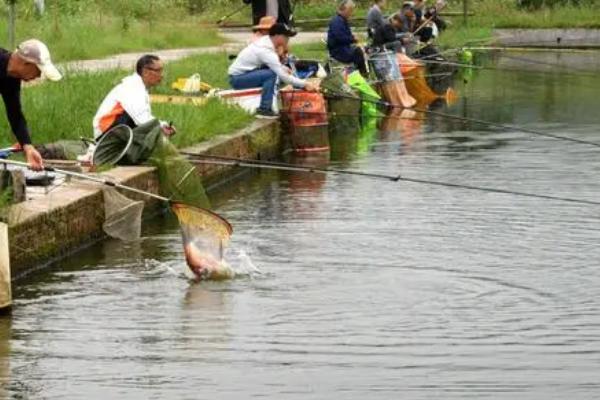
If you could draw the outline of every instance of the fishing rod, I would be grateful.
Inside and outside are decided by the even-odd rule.
[[[205,164],[222,165],[262,169],[266,169],[325,174],[331,173],[360,176],[365,177],[383,179],[395,182],[407,182],[435,186],[491,193],[512,195],[522,197],[533,198],[589,205],[600,206],[600,202],[597,201],[531,193],[498,188],[479,186],[464,184],[447,182],[396,175],[390,175],[348,170],[344,170],[322,167],[300,166],[288,163],[270,161],[252,160],[246,160],[238,158],[218,156],[187,152],[182,152],[182,154],[190,156],[194,158],[193,162]]]
[[[331,168],[323,167],[319,167],[301,166],[288,163],[271,161],[251,160],[221,156],[212,155],[208,155],[197,153],[181,151],[181,154],[191,157],[193,162],[197,163],[221,165],[262,169],[269,169],[296,172],[321,173],[323,174],[330,173],[359,176],[383,179],[393,181],[398,181],[400,176],[389,175]]]
[[[571,67],[555,63],[540,60],[536,60],[523,57],[511,56],[504,54],[503,53],[502,57],[512,60],[538,65],[542,65],[551,67],[555,68],[571,70],[583,73],[584,74],[590,74],[590,71],[575,67]]]
[[[413,117],[407,117],[391,115],[371,115],[364,113],[341,113],[329,111],[293,111],[281,110],[280,114],[288,115],[311,116],[327,115],[331,117],[360,117],[366,119],[382,119],[403,120],[407,120],[422,121],[426,120],[425,118]]]
[[[415,35],[434,19],[436,17],[437,17],[438,12],[441,12],[446,6],[448,4],[444,2],[440,4],[439,9],[437,5],[432,8],[436,11],[433,14],[421,24],[417,29],[412,32],[413,35]]]
[[[290,6],[290,11],[289,24],[291,28],[294,28],[295,22],[295,12],[296,6],[299,1],[299,0],[293,1],[295,0],[292,0]]]
[[[546,74],[550,73],[555,74],[555,71],[536,71],[519,68],[503,68],[488,66],[483,66],[445,61],[431,60],[423,58],[414,60],[417,62],[421,62],[425,64],[431,64],[444,65],[481,70],[502,71],[533,73],[537,74],[542,73]],[[562,69],[561,74],[576,76],[595,77],[597,76],[591,72],[577,69],[573,72],[570,71],[564,67],[550,63],[539,62],[539,63],[556,67]],[[534,60],[530,60],[531,63],[538,63]],[[525,62],[525,58],[520,60]],[[507,56],[502,56],[508,58]]]
[[[393,108],[403,109],[426,113],[464,122],[468,122],[486,126],[532,134],[570,142],[598,147],[600,147],[600,143],[553,134],[522,127],[488,121],[480,119],[459,116],[442,112],[414,107],[404,107],[404,106],[383,101],[376,101],[367,99],[363,99],[363,101]],[[324,96],[330,98],[355,98],[350,96],[346,96],[342,94],[328,95],[324,92]]]
[[[240,12],[248,6],[248,4],[243,4],[242,6],[236,9],[232,12],[220,18],[216,23],[216,25],[221,25],[224,21],[228,19],[234,15]]]
[[[52,167],[46,166],[43,171],[55,173],[95,182],[111,187],[124,190],[156,199],[167,203],[172,204],[172,200],[166,197],[119,183],[108,179],[87,174],[64,170]],[[29,168],[28,164],[24,162],[11,160],[0,159],[0,164],[11,165],[23,168]]]

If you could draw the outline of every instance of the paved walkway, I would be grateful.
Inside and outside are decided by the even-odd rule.
[[[144,54],[151,52],[157,55],[166,62],[178,60],[192,55],[217,53],[225,51],[226,52],[234,53],[243,48],[250,35],[247,29],[229,29],[220,31],[220,33],[227,41],[224,45],[209,47],[156,50],[140,52],[120,54],[101,59],[83,60],[70,62],[59,64],[60,67],[72,73],[85,72],[100,71],[119,68],[124,69],[133,69],[136,61]],[[292,41],[296,44],[304,44],[314,42],[318,42],[323,36],[323,32],[300,32]]]

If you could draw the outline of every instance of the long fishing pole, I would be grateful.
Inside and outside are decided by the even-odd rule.
[[[91,181],[102,184],[107,186],[124,190],[149,197],[171,204],[173,201],[166,197],[119,183],[108,179],[94,176],[87,174],[64,170],[46,166],[43,171],[57,173],[63,175]],[[29,168],[28,163],[11,160],[0,159],[0,164],[11,165],[23,168]]]
[[[367,113],[343,113],[328,111],[291,111],[281,110],[280,114],[288,115],[307,116],[321,116],[326,115],[332,117],[360,117],[366,119],[379,119],[402,120],[408,120],[423,121],[427,118],[419,117],[411,117],[391,115],[382,115],[384,114],[371,115]]]
[[[546,74],[550,73],[554,74],[557,72],[551,71],[535,71],[519,68],[502,68],[490,66],[483,66],[471,64],[457,63],[455,62],[432,60],[424,58],[414,60],[426,64],[444,65],[481,70],[502,71],[517,72],[534,73],[538,74],[541,73]],[[597,77],[592,72],[576,69],[572,72],[560,66],[550,63],[535,62],[535,60],[530,60],[531,63],[543,64],[565,69],[559,72],[562,74],[574,76]],[[526,62],[524,58],[520,61]]]
[[[240,12],[248,6],[248,4],[243,4],[242,6],[236,9],[232,12],[220,18],[216,23],[216,25],[221,25],[224,21],[228,19],[234,15]]]
[[[520,126],[516,126],[488,121],[475,118],[464,117],[451,114],[414,107],[405,107],[399,104],[396,104],[383,101],[377,101],[366,99],[362,99],[362,101],[389,107],[394,108],[409,110],[426,113],[460,121],[474,123],[481,125],[503,129],[517,131],[551,138],[580,144],[588,145],[596,147],[600,147],[600,143],[553,134],[530,129]],[[324,97],[335,98],[350,98],[354,99],[354,97],[348,96],[341,94],[330,95],[324,94]]]
[[[512,195],[521,197],[534,198],[580,204],[600,206],[600,202],[591,200],[580,199],[516,191],[505,189],[471,185],[408,177],[401,175],[390,175],[320,167],[300,166],[288,163],[270,161],[252,160],[246,160],[238,158],[201,154],[188,152],[181,152],[185,155],[188,155],[194,158],[193,162],[205,164],[222,165],[241,167],[278,170],[324,174],[331,173],[341,174],[383,179],[395,182],[401,181],[413,183],[476,191],[483,192]]]
[[[400,176],[389,175],[331,168],[323,167],[319,167],[301,166],[287,163],[271,161],[251,160],[247,160],[236,158],[195,153],[182,151],[181,154],[191,157],[193,162],[208,164],[222,165],[251,168],[264,169],[270,169],[297,172],[320,173],[324,174],[329,173],[348,175],[352,175],[396,181],[400,180]]]
[[[522,62],[531,64],[548,66],[550,67],[569,70],[576,71],[583,74],[589,74],[591,70],[586,70],[579,68],[545,61],[539,60],[530,59],[525,57],[512,56],[504,54],[503,53],[502,57],[508,59]]]

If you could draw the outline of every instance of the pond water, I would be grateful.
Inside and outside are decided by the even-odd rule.
[[[171,217],[159,217],[145,226],[145,239],[133,245],[107,240],[20,281],[16,289],[13,316],[0,320],[2,397],[49,399],[77,398],[282,399],[382,399],[401,398],[588,399],[600,396],[600,207],[341,175],[310,175],[303,173],[263,172],[246,174],[212,192],[214,207],[234,225],[235,232],[229,253],[230,262],[243,274],[227,282],[190,283],[184,276],[185,265],[177,223]],[[386,119],[356,134],[335,134],[328,158],[336,167],[600,201],[600,148],[429,116],[425,121]],[[598,77],[521,68],[517,71],[482,70],[456,82],[460,100],[442,111],[598,142],[598,95],[600,84]],[[499,56],[503,69],[515,65]]]

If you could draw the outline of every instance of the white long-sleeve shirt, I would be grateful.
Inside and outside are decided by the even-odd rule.
[[[303,88],[307,81],[295,77],[286,71],[280,61],[270,36],[265,36],[250,44],[240,52],[235,60],[228,70],[228,74],[233,76],[240,75],[258,69],[266,67],[272,70],[279,78],[282,82]]]
[[[151,109],[149,93],[140,75],[135,73],[126,77],[116,86],[110,91],[101,104],[93,120],[94,137],[97,138],[109,128],[110,128],[117,119],[125,113],[129,115],[136,125],[141,125],[155,118],[152,114]]]

